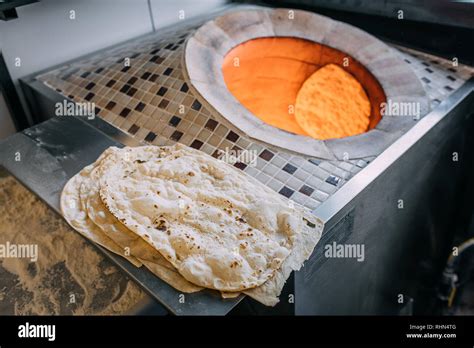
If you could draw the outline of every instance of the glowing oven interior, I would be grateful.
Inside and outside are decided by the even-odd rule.
[[[228,89],[241,104],[265,123],[294,134],[309,136],[318,139],[342,138],[363,133],[375,127],[381,118],[380,105],[386,98],[381,85],[371,73],[361,64],[347,54],[333,48],[311,41],[290,37],[264,37],[250,40],[238,45],[228,52],[224,59],[222,68],[224,79]]]

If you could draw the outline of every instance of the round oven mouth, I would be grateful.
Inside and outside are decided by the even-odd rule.
[[[291,152],[329,160],[348,160],[377,156],[411,127],[430,110],[428,97],[418,77],[397,51],[371,35],[353,26],[311,12],[289,9],[253,8],[230,10],[202,25],[187,39],[182,63],[187,83],[200,102],[210,110],[215,118],[239,134]],[[370,110],[366,127],[360,133],[339,137],[326,134],[322,137],[304,134],[309,129],[314,129],[313,124],[298,128],[290,122],[283,128],[281,124],[284,117],[291,122],[291,115],[298,116],[294,109],[298,107],[298,93],[304,89],[297,86],[300,82],[304,88],[307,81],[320,83],[323,79],[316,75],[327,67],[349,75],[355,88],[364,92],[370,104]],[[241,87],[242,97],[231,86],[233,77],[238,83],[239,75],[226,72],[228,68],[232,70],[236,57],[239,65],[248,68],[250,77],[252,69],[274,69],[272,75],[299,75],[292,92],[284,91],[282,85],[274,83],[262,83],[263,92],[255,92],[258,86]],[[276,48],[286,51],[291,48],[287,53],[288,59],[296,56],[303,69],[308,68],[308,72],[299,74],[278,69],[278,64],[247,64],[246,59],[256,55],[275,58]],[[418,111],[417,115],[403,114],[387,115],[386,110],[409,103]],[[260,97],[268,99],[260,106],[248,104],[243,97],[256,100]],[[277,117],[277,122],[262,119],[274,112]],[[352,117],[350,113],[337,120],[344,122]],[[327,110],[325,105],[320,108],[307,107],[308,110]],[[250,45],[261,46],[250,50],[244,48]],[[310,47],[299,52],[298,45]],[[284,41],[291,42],[289,46],[279,44]],[[315,90],[306,91],[310,96]],[[271,45],[273,50],[264,46]],[[294,104],[295,90],[297,95]]]
[[[347,54],[331,47],[304,39],[292,37],[260,37],[239,44],[225,54],[222,66],[223,78],[230,93],[257,118],[269,125],[291,133],[323,140],[360,134],[374,128],[381,119],[380,104],[386,101],[384,92],[379,82],[365,67]],[[317,111],[317,106],[329,106]],[[349,95],[343,95],[341,89],[346,91]],[[333,111],[331,107],[339,109]]]

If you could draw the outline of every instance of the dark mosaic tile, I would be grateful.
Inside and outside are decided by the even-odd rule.
[[[135,110],[140,112],[144,109],[146,105],[142,102],[140,102],[136,105]]]
[[[173,72],[173,68],[168,68],[164,71],[163,75],[168,76]]]
[[[91,82],[87,84],[85,88],[85,89],[90,90],[94,87],[95,87],[96,84],[93,82]]]
[[[160,76],[157,74],[152,74],[149,79],[149,81],[153,82],[157,81],[155,80]]]
[[[454,76],[448,75],[447,78],[452,81],[454,81],[452,82],[456,81],[456,78],[452,77]]]
[[[104,72],[104,68],[101,67],[101,68],[96,69],[95,72],[96,74],[100,74],[103,70]]]
[[[152,142],[157,136],[156,134],[150,131],[147,135],[144,140],[148,142]]]
[[[335,176],[331,175],[325,180],[325,181],[330,184],[331,184],[335,186],[337,186],[341,180],[341,179]]]
[[[90,72],[83,72],[85,73],[81,74],[82,79],[83,78],[87,78],[90,74]]]
[[[300,188],[299,192],[306,195],[306,196],[310,196],[314,191],[314,188],[311,187],[306,185],[304,185]]]
[[[151,75],[151,73],[149,72],[144,72],[141,77],[142,79],[147,80]]]
[[[183,133],[179,131],[174,131],[170,137],[170,139],[174,140],[175,141],[179,141],[183,135]]]
[[[135,77],[131,77],[127,82],[127,84],[133,85],[138,79]]]
[[[434,73],[432,72],[434,71],[429,68],[425,68],[425,70],[429,73]]]
[[[133,87],[131,87],[127,92],[126,94],[131,97],[135,95],[134,94],[137,92],[137,88]]]
[[[85,96],[85,100],[89,101],[96,95],[93,93],[89,93]]]
[[[270,161],[274,156],[274,154],[268,150],[266,149],[265,149],[260,153],[259,157],[267,161]]]
[[[166,47],[165,45],[165,49],[171,49],[173,47],[173,43],[168,44]]]
[[[120,92],[125,93],[129,92],[128,91],[131,87],[130,85],[126,84],[125,85],[124,84],[120,90]]]
[[[232,142],[236,142],[239,138],[239,135],[232,131],[229,131],[228,135],[227,133],[226,139]]]
[[[101,111],[102,110],[98,107],[95,107],[94,112],[95,110],[95,115],[98,116],[99,116],[99,115]]]
[[[456,73],[457,71],[457,69],[453,68],[448,68],[449,71]]]
[[[218,122],[213,119],[210,119],[206,122],[205,127],[205,128],[211,131],[214,131],[218,124]]]
[[[129,114],[132,111],[129,108],[125,107],[120,113],[119,115],[122,117],[126,118]]]
[[[443,87],[448,91],[452,91],[455,90],[451,87],[446,85],[446,86]]]
[[[286,172],[290,174],[293,174],[297,169],[297,168],[289,163],[287,163],[282,169]]]
[[[161,109],[165,109],[168,106],[169,102],[168,100],[164,99],[159,103],[158,107],[163,108]]]
[[[134,124],[129,128],[128,132],[133,135],[135,135],[139,129],[140,127],[135,124]]]
[[[106,85],[106,86],[110,88],[111,87],[116,83],[116,80],[112,79],[108,81]]]
[[[175,127],[180,123],[181,119],[180,117],[174,116],[169,120],[169,124],[174,127]]]
[[[161,96],[164,96],[168,90],[166,87],[162,87],[158,90],[157,95]]]
[[[191,143],[190,147],[197,149],[200,149],[202,147],[203,143],[203,142],[197,139],[196,139]]]
[[[156,49],[150,52],[150,54],[154,55],[160,51],[159,47],[158,49]]]
[[[149,61],[157,64],[161,64],[165,59],[159,56],[156,56],[156,55],[152,57]]]
[[[186,93],[189,89],[188,85],[185,83],[184,82],[180,89],[180,91]]]
[[[130,67],[125,67],[120,70],[123,72],[127,72],[129,69],[130,71]]]
[[[115,106],[117,104],[113,101],[109,101],[105,108],[108,110],[112,110]]]
[[[201,109],[202,105],[198,100],[194,100],[194,101],[191,106],[191,108],[197,111],[199,111]]]
[[[237,168],[241,170],[244,170],[247,166],[247,164],[241,162],[237,162],[233,165]]]
[[[294,191],[294,190],[291,189],[286,186],[284,186],[279,192],[279,193],[288,198],[289,198],[293,195]]]
[[[219,158],[221,153],[222,152],[218,149],[216,149],[211,156],[215,158]]]
[[[430,64],[426,62],[422,62],[422,64],[426,66],[430,66]]]
[[[430,83],[431,81],[431,80],[425,77],[422,77],[421,80],[426,83]]]
[[[307,160],[309,161],[309,162],[313,164],[318,166],[321,162],[322,161],[314,158],[311,158]]]

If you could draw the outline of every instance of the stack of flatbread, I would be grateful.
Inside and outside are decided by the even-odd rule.
[[[236,168],[199,151],[180,145],[167,147],[149,146],[120,148],[112,147],[103,152],[96,162],[86,167],[67,182],[61,196],[61,209],[68,223],[81,234],[109,250],[124,257],[137,267],[143,266],[182,293],[191,293],[207,288],[219,291],[224,299],[244,293],[266,305],[275,305],[285,282],[292,270],[298,270],[311,254],[321,235],[322,223],[305,209],[284,198]]]

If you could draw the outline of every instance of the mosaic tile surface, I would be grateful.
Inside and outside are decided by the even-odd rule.
[[[95,102],[96,114],[111,124],[143,142],[159,145],[169,145],[179,142],[218,157],[220,150],[250,150],[258,156],[252,166],[238,161],[233,165],[252,176],[275,191],[311,209],[315,208],[341,187],[352,177],[374,159],[373,157],[347,161],[330,161],[307,157],[276,148],[249,138],[219,115],[205,108],[193,94],[185,80],[181,64],[185,41],[197,28],[182,28],[176,32],[168,33],[167,37],[162,37],[157,33],[149,35],[48,72],[37,77],[44,84],[76,102]],[[464,83],[473,73],[473,68],[460,65],[453,69],[451,62],[426,54],[396,46],[400,53],[421,81],[434,107]]]

